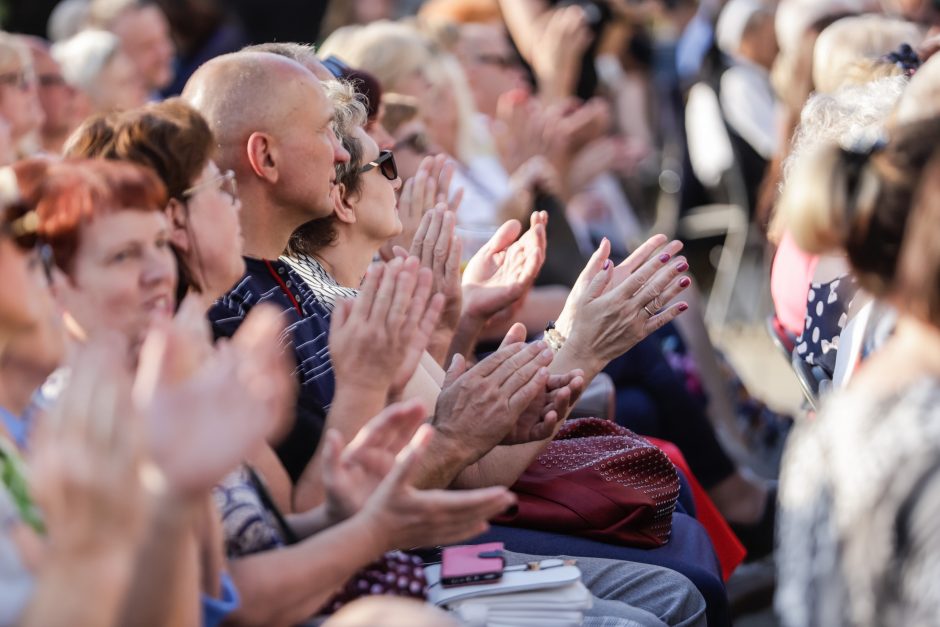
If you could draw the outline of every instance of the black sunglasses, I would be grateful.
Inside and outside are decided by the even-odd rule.
[[[390,150],[382,150],[376,160],[368,163],[359,169],[359,174],[364,173],[376,167],[380,169],[381,174],[390,181],[394,181],[399,175],[397,165],[395,161],[393,152]]]

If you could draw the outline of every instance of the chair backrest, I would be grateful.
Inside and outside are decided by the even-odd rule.
[[[698,82],[690,89],[685,107],[685,124],[690,161],[695,175],[704,186],[712,188],[720,184],[725,173],[735,166],[735,155],[730,136],[724,121],[718,96],[714,89],[706,83]]]

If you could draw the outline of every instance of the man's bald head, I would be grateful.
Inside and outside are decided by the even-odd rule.
[[[289,131],[292,118],[302,109],[328,100],[316,77],[299,63],[279,55],[261,52],[237,52],[214,58],[198,68],[185,85],[181,96],[205,117],[218,142],[220,166],[237,170],[240,165],[238,154],[251,134],[257,132],[280,136]]]
[[[316,50],[312,45],[293,42],[270,42],[248,46],[242,49],[243,52],[266,52],[289,58],[299,63],[308,69],[321,81],[336,80],[333,75],[316,55]]]

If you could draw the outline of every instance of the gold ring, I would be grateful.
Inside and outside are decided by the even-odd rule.
[[[652,317],[656,314],[654,312],[649,309],[648,305],[644,305],[643,308],[648,314],[651,318]]]

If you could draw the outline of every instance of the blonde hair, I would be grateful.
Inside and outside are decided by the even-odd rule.
[[[378,21],[357,29],[350,34],[334,39],[333,35],[325,41],[318,51],[322,57],[334,54],[354,68],[366,71],[376,77],[386,91],[397,91],[406,79],[418,71],[429,81],[434,89],[448,90],[454,96],[457,108],[457,123],[456,158],[465,163],[482,154],[495,154],[495,150],[474,130],[475,106],[472,93],[462,68],[454,56],[441,49],[435,42],[412,25],[398,22]],[[422,107],[427,107],[431,102],[421,102]],[[434,97],[429,95],[427,101]]]
[[[18,38],[18,36],[4,31],[0,31],[0,71],[5,71],[14,65],[20,66],[24,71],[28,72],[32,71],[32,63],[31,56],[27,47],[23,41]]]
[[[388,132],[394,135],[399,128],[417,117],[420,111],[420,106],[418,100],[410,96],[396,93],[388,93],[383,95],[384,115],[382,121],[383,126]]]
[[[813,54],[813,80],[817,91],[832,93],[845,84],[848,69],[862,60],[875,60],[896,49],[904,42],[914,47],[924,39],[924,29],[913,23],[898,19],[874,14],[859,15],[838,20],[825,29],[817,38]]]
[[[798,211],[787,210],[783,197],[792,185],[791,178],[797,166],[823,145],[838,144],[848,148],[860,142],[869,142],[882,135],[885,122],[901,96],[908,81],[904,76],[881,79],[860,85],[846,86],[832,94],[817,93],[812,96],[802,109],[799,124],[794,135],[790,151],[782,166],[781,197],[769,229],[769,236],[772,241],[778,241],[786,229],[813,231],[813,227],[803,223]]]

